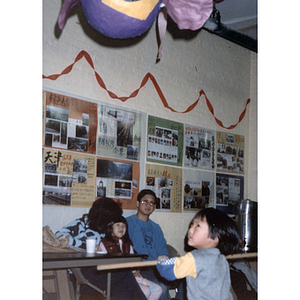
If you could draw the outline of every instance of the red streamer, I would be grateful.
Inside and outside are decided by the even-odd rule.
[[[137,96],[141,88],[145,86],[149,79],[150,79],[158,95],[159,96],[164,107],[174,112],[179,113],[187,113],[191,111],[195,108],[199,101],[201,96],[204,95],[206,102],[207,107],[213,116],[217,124],[221,127],[228,129],[232,129],[236,127],[243,119],[246,113],[247,106],[251,101],[249,98],[247,101],[244,109],[240,115],[237,123],[226,128],[221,121],[214,115],[214,109],[211,103],[208,99],[204,91],[202,89],[199,93],[199,96],[197,100],[184,111],[180,112],[170,107],[159,86],[155,78],[151,73],[147,73],[143,79],[141,83],[139,88],[134,91],[127,97],[119,97],[114,93],[108,90],[104,82],[101,77],[96,71],[92,60],[90,56],[86,51],[82,50],[79,53],[72,64],[67,67],[59,74],[55,74],[47,76],[43,75],[42,74],[42,78],[45,79],[55,80],[61,76],[67,74],[71,72],[74,65],[80,60],[84,57],[94,71],[96,79],[100,87],[106,90],[110,97],[114,99],[118,99],[124,102],[131,98],[133,98]]]

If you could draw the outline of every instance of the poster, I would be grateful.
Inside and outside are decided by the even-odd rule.
[[[203,128],[195,126],[189,125],[185,125],[185,147],[184,166],[198,169],[202,169],[213,170],[215,167],[215,131],[213,130]]]
[[[241,176],[224,174],[216,173],[216,208],[221,210],[228,214],[235,214],[235,210],[236,202],[244,198],[244,177]]]
[[[150,164],[146,164],[146,188],[154,191],[158,199],[156,209],[161,210],[173,212],[182,212],[182,169],[172,167]]]
[[[98,107],[98,124],[97,147],[97,155],[126,159],[138,160],[140,159],[141,141],[141,113],[137,113],[132,111],[123,109],[116,107],[111,107],[99,104]]]
[[[177,166],[182,166],[183,150],[183,124],[176,122],[152,116],[148,116],[148,120],[147,161],[152,162]]]
[[[115,199],[120,205],[124,209],[136,209],[137,196],[139,189],[139,178],[140,174],[138,162],[130,162],[123,160],[112,159],[104,158],[97,157],[96,174],[96,198],[105,196],[111,198]]]
[[[57,149],[44,148],[43,153],[43,204],[54,205],[79,206],[90,207],[95,199],[95,157],[86,154],[64,151]]]
[[[94,154],[96,153],[96,141],[97,119],[97,104],[67,96],[61,95],[56,93],[46,92],[45,121],[45,129],[44,146]]]
[[[208,207],[214,207],[214,173],[202,171],[184,169],[183,196],[183,205],[184,211],[197,211],[200,209]]]
[[[244,136],[223,132],[217,132],[217,170],[226,171],[236,173],[244,173],[244,153],[245,141]]]

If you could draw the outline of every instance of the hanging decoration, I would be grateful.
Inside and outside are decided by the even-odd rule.
[[[184,30],[197,30],[201,28],[205,23],[211,14],[213,9],[213,0],[162,0],[165,5],[167,13],[177,25],[179,29]]]
[[[159,41],[160,39],[157,59],[161,59],[163,53],[162,46],[167,26],[167,20],[168,14],[177,25],[180,30],[197,30],[202,28],[212,13],[213,9],[215,3],[221,2],[224,0],[64,0],[61,10],[58,17],[58,26],[62,31],[66,23],[68,16],[73,9],[81,5],[84,13],[90,25],[99,32],[108,37],[123,39],[128,38],[132,38],[141,35],[149,29],[157,17]]]
[[[166,99],[155,78],[151,73],[147,73],[144,77],[141,83],[139,88],[134,91],[127,97],[120,97],[111,91],[107,89],[105,84],[101,77],[96,71],[94,67],[94,64],[90,56],[86,51],[82,50],[76,57],[73,63],[68,66],[59,74],[55,74],[47,76],[43,75],[42,76],[43,79],[55,80],[59,78],[60,76],[68,74],[72,71],[74,65],[80,60],[84,57],[90,66],[94,71],[97,82],[101,88],[107,91],[107,92],[112,99],[117,99],[123,102],[127,101],[128,99],[136,97],[138,94],[140,89],[145,86],[149,79],[152,83],[164,107],[174,112],[179,113],[187,113],[191,111],[195,108],[199,101],[202,94],[205,98],[207,107],[213,116],[217,124],[221,127],[227,129],[234,129],[243,119],[246,113],[247,107],[251,100],[249,98],[246,102],[244,109],[240,115],[237,123],[228,127],[224,126],[222,122],[216,117],[214,113],[214,109],[211,103],[203,90],[199,90],[199,98],[184,111],[180,112],[170,107]]]
[[[163,54],[162,49],[162,45],[167,26],[167,16],[168,14],[177,25],[179,29],[184,30],[192,30],[194,31],[200,29],[205,23],[207,21],[213,10],[214,0],[163,0],[162,8],[159,13],[158,20],[158,26],[160,41],[160,45],[158,54],[157,58],[160,59]]]
[[[90,25],[99,32],[109,37],[122,39],[135,37],[140,35],[149,29],[154,22],[158,14],[162,0],[85,0],[65,0],[64,2],[58,18],[58,24],[61,31],[64,27],[69,13],[76,7],[81,5],[84,13]]]
[[[109,37],[116,38],[129,38],[138,36],[148,30],[154,22],[161,8],[161,15],[159,19],[159,26],[161,43],[166,29],[168,14],[178,26],[179,29],[199,30],[205,24],[212,12],[213,8],[214,0],[64,0],[58,19],[58,26],[63,31],[68,16],[73,9],[81,5],[84,13],[91,26],[101,33]],[[220,2],[220,0],[215,0],[215,2]]]

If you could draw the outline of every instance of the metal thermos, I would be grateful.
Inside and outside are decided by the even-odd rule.
[[[252,201],[248,199],[244,199],[237,202],[236,211],[236,215],[235,219],[241,240],[242,240],[241,251],[246,252],[257,252],[257,235],[258,237],[257,230],[258,226],[257,221],[258,221],[257,214],[258,213],[257,202]]]

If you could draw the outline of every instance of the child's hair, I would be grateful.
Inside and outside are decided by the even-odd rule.
[[[120,223],[120,222],[125,224],[126,226],[126,232],[124,236],[123,237],[124,242],[126,242],[130,241],[128,230],[128,225],[127,221],[123,216],[119,216],[118,218],[113,219],[113,221],[109,223],[106,229],[105,236],[106,239],[111,242],[116,242],[116,240],[112,237],[113,229],[113,225],[116,223]]]
[[[155,193],[152,190],[148,189],[144,189],[140,191],[137,197],[137,201],[139,201],[140,202],[142,198],[146,195],[148,195],[148,194],[153,196],[155,200],[155,202],[157,202],[157,198]]]
[[[227,215],[221,211],[217,209],[211,208],[207,208],[201,210],[197,212],[193,219],[191,225],[195,219],[200,219],[207,222],[209,227],[209,237],[213,239],[218,237],[219,241],[217,247],[223,255],[227,255],[232,254],[238,251],[240,243],[240,238],[238,233],[237,228],[233,220]]]
[[[100,233],[104,233],[108,223],[115,218],[117,218],[122,215],[123,211],[121,207],[112,199],[110,198],[103,197],[101,198],[96,200],[89,211],[88,216],[89,226],[91,229]]]

